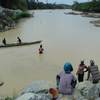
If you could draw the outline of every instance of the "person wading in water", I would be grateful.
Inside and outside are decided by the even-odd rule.
[[[44,49],[43,48],[41,43],[39,50],[39,54],[43,54]]]

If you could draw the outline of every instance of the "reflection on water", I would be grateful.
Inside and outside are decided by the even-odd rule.
[[[7,39],[7,43],[12,43],[17,41],[16,37],[18,37],[19,36],[22,40],[23,41],[27,42],[28,41],[43,40],[43,44],[44,48],[45,49],[44,54],[40,55],[38,53],[39,44],[35,45],[19,47],[7,48],[0,49],[0,81],[4,81],[5,82],[4,86],[0,87],[0,95],[12,95],[17,93],[22,89],[29,84],[34,80],[47,80],[52,82],[55,83],[55,77],[58,72],[63,68],[63,64],[67,61],[72,63],[75,70],[81,59],[85,59],[85,61],[88,65],[88,61],[92,58],[95,59],[97,64],[100,65],[100,53],[99,55],[100,47],[100,38],[99,40],[100,34],[100,28],[95,27],[91,24],[88,22],[94,19],[90,18],[87,18],[79,16],[70,15],[66,15],[63,13],[69,11],[67,10],[45,10],[41,11],[37,10],[35,13],[34,17],[27,19],[23,19],[20,24],[18,24],[17,28],[6,32],[0,33],[0,39],[1,41],[4,37]]]
[[[44,58],[44,55],[43,54],[39,54],[39,62],[42,62]]]

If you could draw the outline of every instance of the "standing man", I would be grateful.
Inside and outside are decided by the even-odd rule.
[[[84,72],[87,72],[88,69],[86,65],[85,65],[83,60],[82,60],[79,65],[78,68],[76,75],[78,75],[78,80],[79,82],[83,82],[84,80]]]
[[[99,82],[100,78],[100,72],[97,65],[94,64],[96,63],[92,60],[90,60],[90,66],[88,66],[88,73],[87,80],[89,80],[91,74],[92,78],[92,81],[94,84]]]

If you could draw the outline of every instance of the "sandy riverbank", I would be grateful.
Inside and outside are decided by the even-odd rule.
[[[64,95],[59,94],[59,96],[57,100],[100,100],[100,83],[96,84],[92,84],[92,82],[88,81],[83,81],[85,82],[78,83],[76,87],[75,92],[73,96],[66,96],[68,95],[62,96]],[[49,85],[51,84],[45,81],[37,81],[35,82],[34,82],[29,86],[25,88],[17,98],[16,100],[51,100],[52,96],[48,93],[48,89],[52,86]]]
[[[82,12],[76,12],[72,11],[74,12],[67,12],[69,13],[64,12],[64,14],[69,15],[82,15],[80,16],[85,17],[96,18],[100,18],[100,13],[94,13]],[[98,19],[97,20],[91,21],[89,22],[92,23],[94,26],[99,27],[100,27],[100,20]]]

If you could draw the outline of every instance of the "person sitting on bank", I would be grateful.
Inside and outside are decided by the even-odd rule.
[[[18,37],[17,36],[18,43],[21,44],[22,42],[20,38]]]
[[[79,65],[78,68],[77,72],[76,73],[77,77],[78,75],[78,80],[79,82],[83,82],[84,80],[84,72],[87,72],[88,70],[87,66],[84,64],[84,60],[82,60]]]
[[[71,72],[73,71],[73,68],[71,64],[69,63],[65,63],[64,66],[64,70],[62,71],[56,76],[57,88],[60,93],[64,95],[72,95],[74,91],[75,87],[77,83],[77,81],[75,77]]]
[[[6,40],[5,37],[2,41],[3,44],[6,45]]]
[[[43,54],[44,49],[43,48],[41,43],[39,50],[39,54]]]
[[[96,63],[92,60],[90,60],[90,66],[88,66],[88,73],[87,80],[89,80],[91,74],[92,78],[92,81],[94,84],[99,82],[100,78],[100,72],[97,65],[94,64]]]

